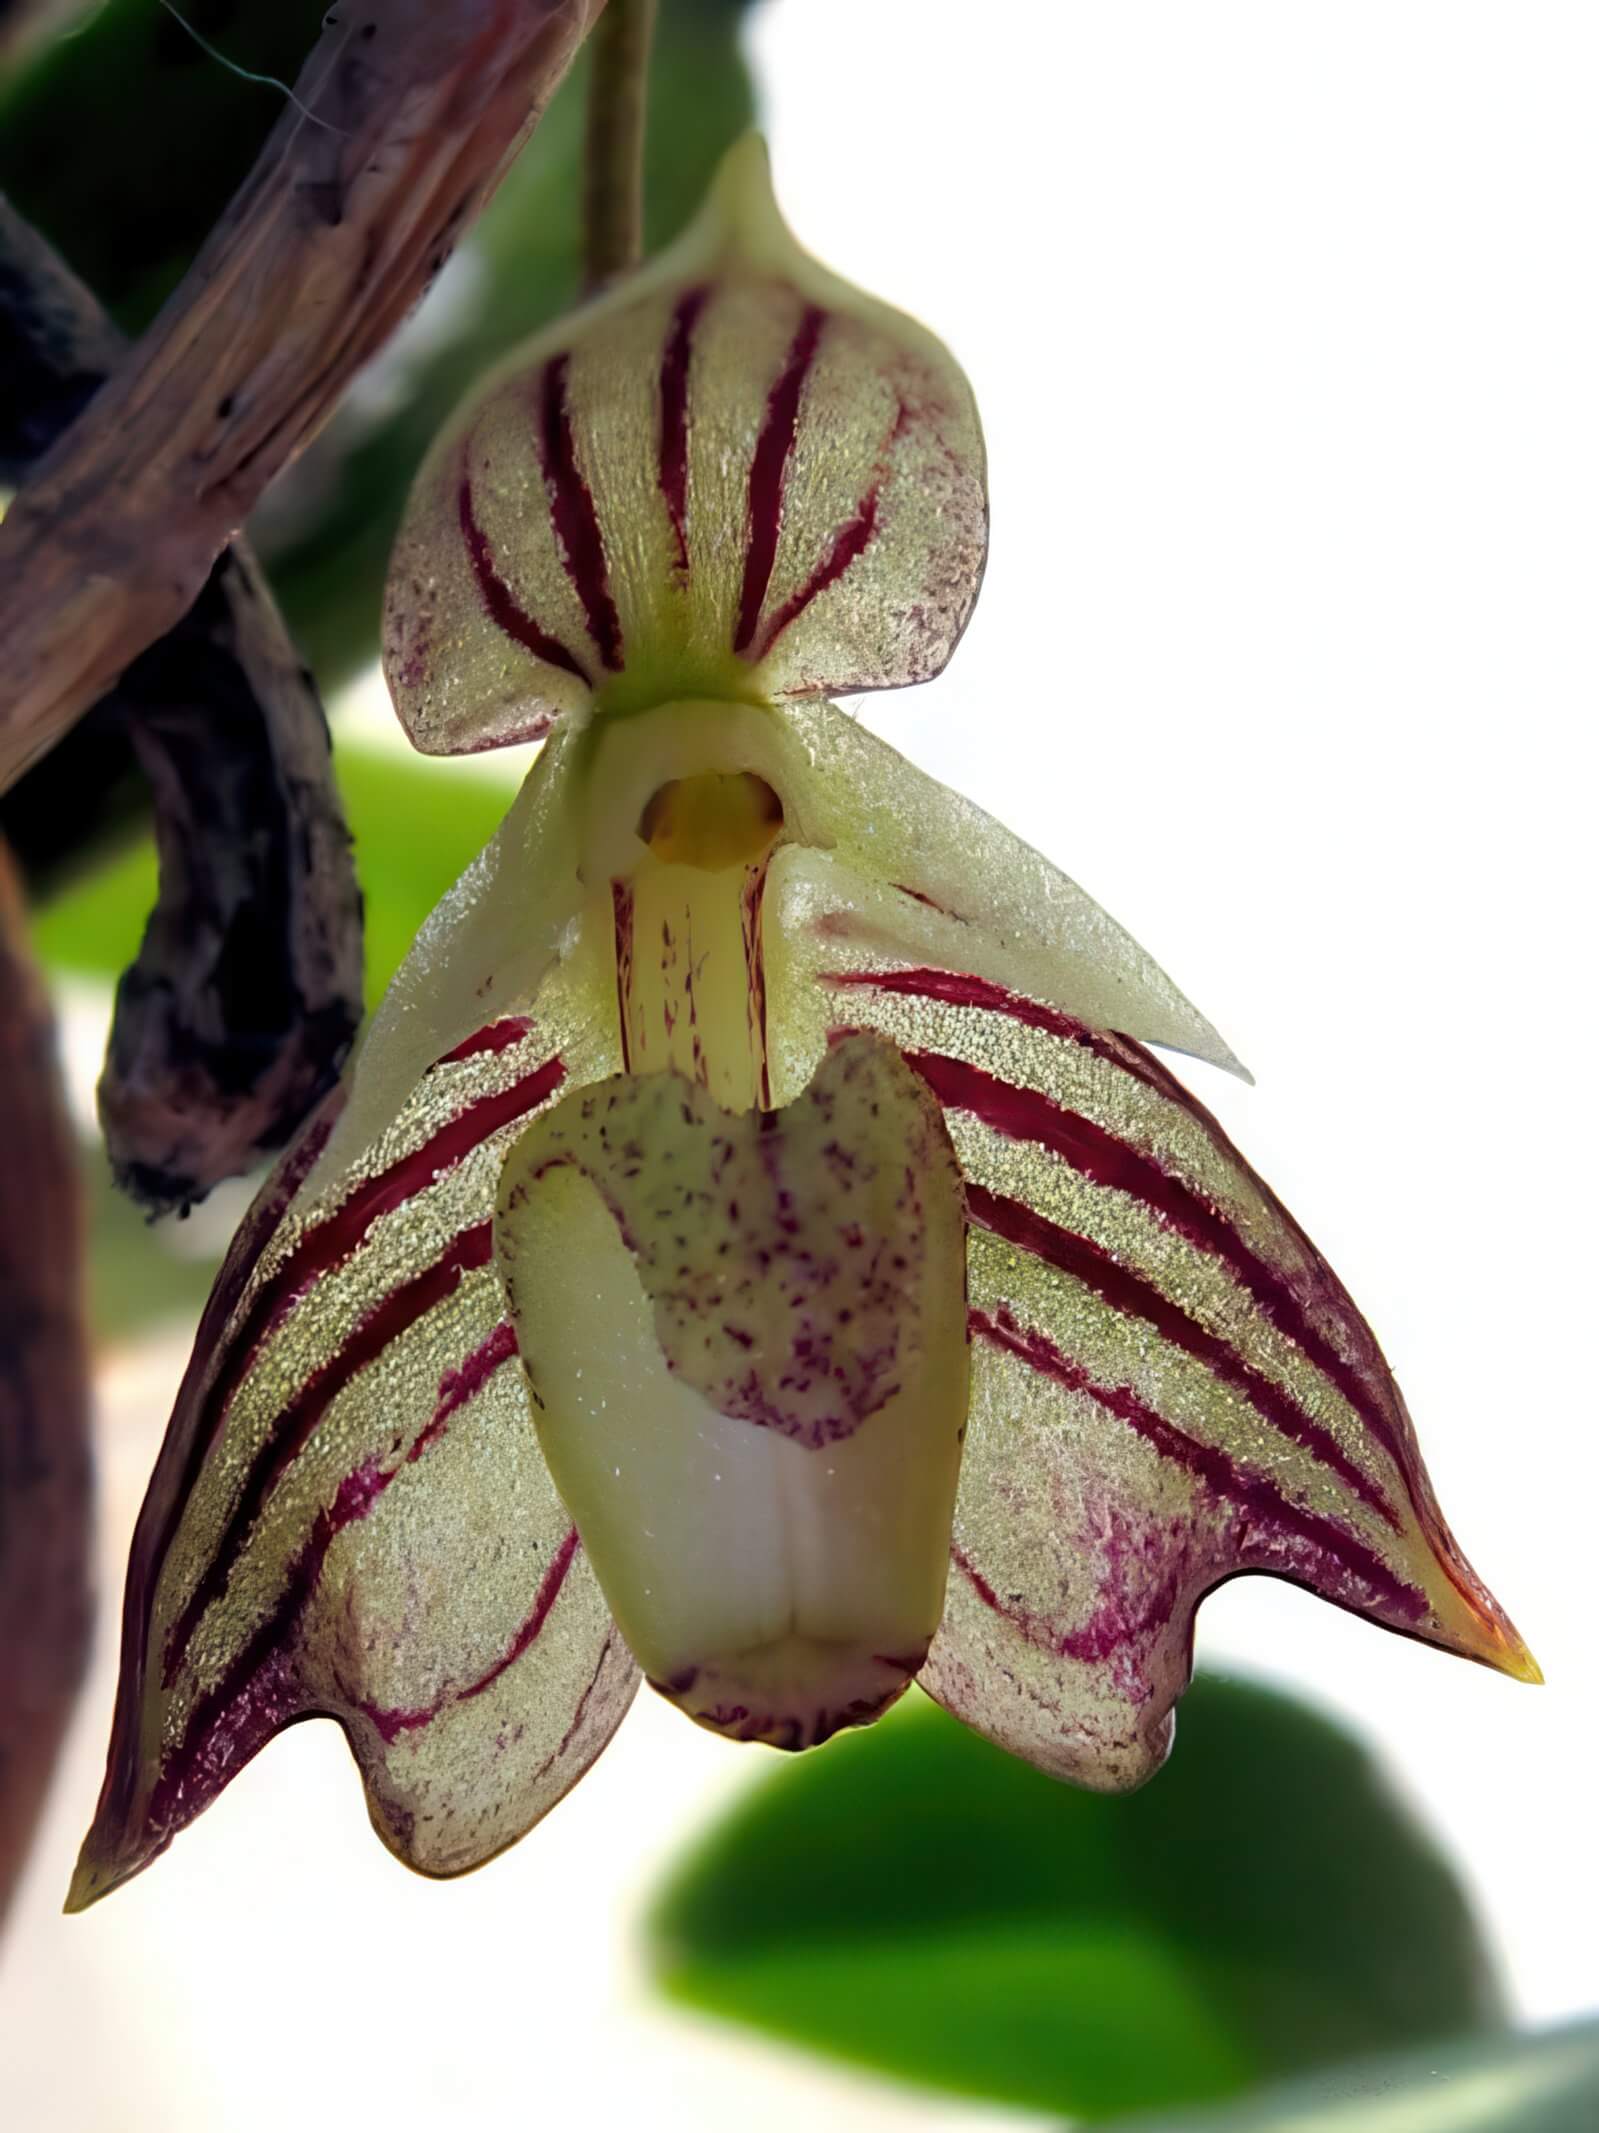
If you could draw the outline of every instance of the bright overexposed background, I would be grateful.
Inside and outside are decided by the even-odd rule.
[[[1549,1685],[1533,1692],[1371,1629],[1286,1587],[1250,1578],[1220,1592],[1200,1616],[1200,1657],[1291,1678],[1362,1728],[1453,1851],[1491,1923],[1521,2016],[1540,2022],[1599,2003],[1599,1855],[1592,1838],[1592,1590],[1599,1494],[1593,1389],[1592,745],[1599,562],[1598,11],[1443,0],[959,7],[936,0],[770,0],[752,27],[780,196],[799,236],[833,266],[929,321],[969,368],[990,437],[994,543],[981,606],[950,673],[931,687],[862,704],[867,722],[1058,859],[1149,946],[1255,1070],[1253,1090],[1196,1067],[1194,1085],[1310,1229],[1372,1319],[1406,1390],[1446,1514],[1543,1662]],[[366,1830],[359,1788],[335,1728],[301,1727],[274,1745],[153,1872],[81,1921],[54,1916],[97,1783],[112,1682],[108,1607],[100,1659],[0,1969],[8,2123],[78,2133],[379,2121],[682,2126],[978,2127],[995,2115],[858,2080],[652,2004],[631,1941],[650,1879],[755,1764],[644,1699],[596,1771],[544,1829],[484,1874],[441,1889],[403,1876]],[[104,1385],[104,1589],[109,1596],[184,1352],[177,1337],[117,1357]],[[94,2048],[64,2049],[61,2009]]]

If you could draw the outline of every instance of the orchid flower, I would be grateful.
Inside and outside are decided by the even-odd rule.
[[[961,1720],[1057,1777],[1108,1790],[1139,1784],[1166,1756],[1201,1596],[1238,1571],[1272,1571],[1391,1628],[1530,1679],[1534,1662],[1442,1523],[1401,1397],[1371,1333],[1307,1237],[1148,1044],[1236,1066],[1217,1034],[1124,932],[1056,868],[833,707],[828,695],[918,683],[944,667],[975,603],[987,541],[983,444],[969,384],[939,341],[806,257],[777,216],[758,142],[730,156],[699,219],[668,252],[520,351],[437,446],[417,483],[389,581],[385,665],[401,720],[419,749],[453,754],[549,736],[501,830],[423,927],[344,1080],[265,1187],[217,1281],[136,1534],[109,1775],[71,1899],[83,1905],[147,1864],[282,1725],[326,1713],[346,1730],[383,1840],[428,1874],[467,1870],[518,1838],[567,1792],[610,1739],[642,1676],[694,1719],[731,1737],[800,1749],[879,1715],[914,1679]]]

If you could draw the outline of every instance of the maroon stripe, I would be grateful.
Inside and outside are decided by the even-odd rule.
[[[274,1419],[272,1431],[255,1455],[220,1540],[173,1628],[165,1649],[165,1678],[169,1687],[186,1647],[207,1607],[225,1588],[249,1532],[276,1484],[304,1447],[334,1399],[416,1321],[456,1290],[465,1272],[487,1265],[492,1257],[492,1222],[486,1220],[460,1232],[435,1262],[394,1290],[354,1325],[340,1346],[322,1363]]]
[[[617,1633],[613,1626],[606,1634],[593,1672],[578,1701],[571,1721],[556,1748],[547,1756],[534,1777],[534,1784],[542,1779],[568,1751],[582,1726],[589,1703],[616,1643]]]
[[[895,970],[822,973],[823,982],[838,988],[858,987],[999,1013],[1016,1022],[1077,1045],[1166,1094],[1170,1078],[1151,1070],[1155,1062],[1128,1056],[1107,1036],[1057,1009],[971,974],[926,967]]]
[[[180,1810],[188,1820],[240,1763],[257,1750],[284,1715],[285,1662],[293,1635],[317,1588],[332,1542],[345,1527],[365,1518],[401,1468],[382,1469],[369,1460],[344,1479],[333,1504],[319,1511],[306,1543],[294,1559],[278,1601],[212,1689],[191,1710],[177,1755],[164,1767],[151,1808],[151,1824]],[[501,1322],[454,1370],[444,1372],[434,1413],[401,1464],[416,1461],[445,1430],[449,1420],[516,1350],[508,1323]],[[217,1761],[218,1726],[228,1716],[222,1771],[208,1770],[212,1781],[197,1801],[191,1794],[202,1759],[209,1765]],[[240,1731],[261,1735],[241,1754]],[[269,1693],[264,1697],[255,1691],[263,1677]],[[273,1722],[261,1730],[261,1720],[270,1714]]]
[[[748,490],[748,534],[742,590],[733,646],[736,653],[747,653],[753,643],[774,564],[782,520],[786,471],[794,444],[803,387],[814,362],[826,315],[820,307],[808,306],[786,355],[783,371],[769,393],[763,424],[751,463]]]
[[[633,971],[633,955],[634,901],[631,883],[616,876],[612,884],[614,956],[618,1000],[620,1053],[623,1072],[631,1071],[631,1048],[629,1026],[629,1010]]]
[[[840,529],[827,555],[803,586],[780,607],[762,634],[756,657],[764,660],[780,636],[820,594],[837,582],[870,543],[876,531],[879,493],[875,485],[866,495],[853,518]]]
[[[890,884],[900,893],[928,908],[963,925],[970,922],[924,891],[904,883]],[[829,982],[839,983],[858,982],[858,978],[853,980],[841,974],[829,977]]]
[[[1100,1665],[1113,1653],[1166,1628],[1179,1604],[1180,1586],[1175,1570],[1145,1596],[1142,1606],[1130,1614],[1121,1595],[1105,1594],[1087,1620],[1074,1630],[1061,1632],[1056,1625],[1013,1600],[1004,1600],[957,1543],[951,1547],[951,1561],[965,1578],[982,1604],[1008,1621],[1028,1643],[1055,1656]],[[989,1323],[977,1312],[972,1330],[984,1333]],[[994,1335],[999,1344],[1008,1345],[1001,1334]]]
[[[461,1690],[445,1689],[431,1705],[409,1708],[390,1708],[362,1705],[362,1710],[388,1745],[404,1732],[429,1724],[448,1703],[467,1701],[485,1692],[537,1639],[554,1605],[580,1545],[576,1527],[570,1528],[544,1572],[531,1612],[516,1633],[509,1647],[482,1676]]]
[[[675,306],[663,353],[660,372],[659,483],[674,533],[679,571],[685,573],[690,569],[687,542],[687,471],[688,389],[693,333],[709,293],[703,286],[687,291]]]
[[[942,1054],[905,1052],[905,1056],[945,1106],[966,1110],[1006,1137],[1035,1141],[1096,1183],[1126,1193],[1143,1203],[1192,1243],[1224,1262],[1262,1311],[1333,1382],[1404,1477],[1403,1435],[1357,1373],[1309,1321],[1287,1282],[1249,1247],[1232,1225],[1184,1182],[1170,1175],[1158,1163],[1083,1116],[1040,1093],[999,1079],[980,1068]]]
[[[211,1353],[247,1284],[257,1261],[322,1152],[347,1096],[342,1082],[332,1089],[252,1206],[236,1234],[205,1308],[165,1441],[136,1526],[125,1585],[119,1674],[111,1749],[97,1813],[97,1826],[127,1825],[141,1773],[140,1740],[152,1595],[203,1455],[201,1402],[195,1390]]]
[[[617,673],[623,664],[622,630],[609,586],[605,550],[592,494],[577,462],[566,392],[569,355],[563,352],[544,366],[541,402],[541,447],[552,520],[569,577],[584,609],[588,630],[606,669]]]
[[[529,1033],[533,1025],[530,1017],[522,1016],[508,1016],[491,1023],[471,1034],[452,1049],[441,1056],[436,1065],[452,1064],[483,1054],[496,1054],[512,1047]]]
[[[1244,1470],[1226,1451],[1191,1437],[1145,1403],[1128,1386],[1106,1387],[1095,1382],[1083,1367],[1063,1354],[1041,1331],[1023,1327],[1003,1305],[993,1317],[977,1309],[969,1314],[970,1330],[1071,1391],[1084,1394],[1131,1427],[1164,1457],[1187,1469],[1218,1495],[1257,1519],[1309,1543],[1367,1586],[1374,1597],[1414,1623],[1429,1612],[1425,1595],[1399,1579],[1372,1549],[1335,1521],[1294,1504],[1271,1479]]]
[[[416,1463],[446,1430],[452,1417],[471,1400],[504,1364],[518,1354],[514,1329],[509,1321],[501,1321],[455,1369],[446,1371],[441,1379],[435,1410],[427,1425],[416,1437],[406,1457],[408,1463]]]
[[[1024,1204],[967,1181],[967,1211],[973,1222],[1088,1286],[1115,1313],[1144,1320],[1165,1340],[1199,1361],[1216,1376],[1242,1393],[1272,1426],[1320,1460],[1397,1532],[1403,1524],[1377,1485],[1348,1456],[1333,1436],[1303,1411],[1294,1399],[1145,1279],[1118,1263],[1096,1242],[1051,1223]]]
[[[186,1502],[226,1409],[267,1338],[315,1283],[346,1261],[363,1242],[373,1222],[437,1182],[502,1127],[540,1106],[565,1080],[565,1066],[557,1054],[508,1086],[467,1106],[417,1148],[361,1183],[334,1211],[308,1231],[256,1293],[243,1322],[229,1342],[226,1357],[204,1399],[204,1420],[196,1436],[179,1502]]]
[[[510,638],[543,660],[592,687],[591,677],[561,641],[544,631],[532,615],[525,610],[497,570],[491,546],[475,516],[471,479],[463,472],[458,489],[458,511],[461,530],[481,598],[489,618]]]
[[[506,1652],[483,1676],[459,1693],[458,1700],[465,1701],[486,1691],[531,1645],[540,1633],[560,1591],[579,1547],[579,1537],[576,1527],[571,1527],[546,1570],[531,1612]]]
[[[1422,1527],[1458,1588],[1470,1600],[1476,1582],[1438,1516],[1403,1403],[1374,1336],[1330,1265],[1290,1211],[1248,1163],[1213,1114],[1142,1044],[1120,1032],[1111,1040],[1120,1051],[1107,1053],[1164,1095],[1204,1133],[1223,1162],[1244,1175],[1267,1208],[1299,1246],[1341,1324],[1363,1355],[1367,1377],[1329,1348],[1336,1361],[1321,1363],[1383,1442],[1403,1474],[1408,1496]],[[1374,1408],[1373,1378],[1385,1403]]]
[[[746,966],[746,1000],[751,1041],[759,1063],[758,1086],[759,1106],[764,1111],[771,1111],[771,1084],[768,1039],[768,1004],[764,954],[764,895],[769,865],[769,855],[747,871],[741,901],[742,932]]]

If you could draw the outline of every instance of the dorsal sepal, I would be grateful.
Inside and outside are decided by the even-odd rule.
[[[763,144],[751,136],[729,153],[694,224],[657,260],[523,346],[495,375],[434,449],[415,487],[391,569],[385,619],[385,671],[411,740],[427,753],[469,752],[538,737],[562,713],[635,710],[680,697],[760,701],[901,686],[933,676],[949,658],[976,598],[986,547],[985,456],[971,388],[947,351],[926,329],[840,280],[802,251],[777,213]]]

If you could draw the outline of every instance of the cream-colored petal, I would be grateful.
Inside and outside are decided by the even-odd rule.
[[[951,653],[976,597],[986,544],[985,457],[971,389],[946,349],[922,327],[838,279],[799,249],[774,205],[764,148],[752,137],[731,152],[693,225],[659,258],[512,355],[435,447],[415,485],[391,569],[385,615],[385,668],[401,719],[418,747],[443,754],[505,745],[587,706],[623,712],[694,695],[742,701],[898,686],[936,674]]]
[[[613,981],[604,963],[608,942],[580,942],[578,922],[584,892],[579,867],[586,744],[580,732],[564,729],[541,750],[499,829],[430,914],[360,1038],[345,1075],[346,1106],[309,1182],[319,1192],[378,1140],[435,1063],[485,1023],[538,1011],[556,1046],[574,1055],[611,1039],[607,1021]]]
[[[283,1724],[314,1713],[340,1720],[365,1775],[374,1823],[400,1856],[427,1873],[453,1873],[480,1862],[524,1831],[577,1780],[619,1721],[637,1678],[541,1458],[492,1252],[491,1221],[503,1155],[525,1125],[571,1078],[614,1065],[614,1048],[585,1051],[583,1032],[515,1016],[488,1021],[428,1068],[383,1131],[326,1170],[335,1103],[305,1132],[242,1229],[208,1306],[137,1530],[129,1573],[122,1666],[106,1784],[72,1892],[75,1906],[93,1901],[151,1861]]]
[[[1092,1025],[1186,1052],[1238,1074],[1244,1071],[1225,1042],[1141,947],[1070,878],[982,810],[932,779],[834,705],[793,704],[772,715],[781,730],[782,761],[762,770],[781,795],[795,825],[793,843],[774,856],[766,894],[773,1051],[787,1047],[791,1061],[775,1092],[804,1080],[831,1011],[826,993],[811,986],[812,972],[890,958],[939,969],[968,972],[1034,997]]]
[[[496,1237],[512,1312],[537,1404],[540,1440],[623,1633],[654,1684],[699,1720],[735,1735],[797,1748],[876,1715],[904,1689],[939,1619],[967,1396],[961,1192],[936,1108],[889,1048],[859,1039],[833,1051],[807,1090],[782,1113],[730,1115],[682,1076],[622,1077],[578,1093],[523,1136],[505,1170]]]
[[[967,1188],[972,1399],[945,1616],[920,1680],[957,1715],[1053,1774],[1110,1790],[1137,1783],[1159,1764],[1170,1738],[1172,1705],[1188,1681],[1194,1607],[1218,1581],[1244,1570],[1281,1574],[1376,1622],[1529,1680],[1538,1678],[1525,1646],[1463,1556],[1438,1510],[1404,1403],[1373,1336],[1326,1262],[1209,1116],[1142,1047],[974,976],[887,962],[854,967],[829,986],[835,1028],[871,1030],[892,1042],[941,1105]]]

